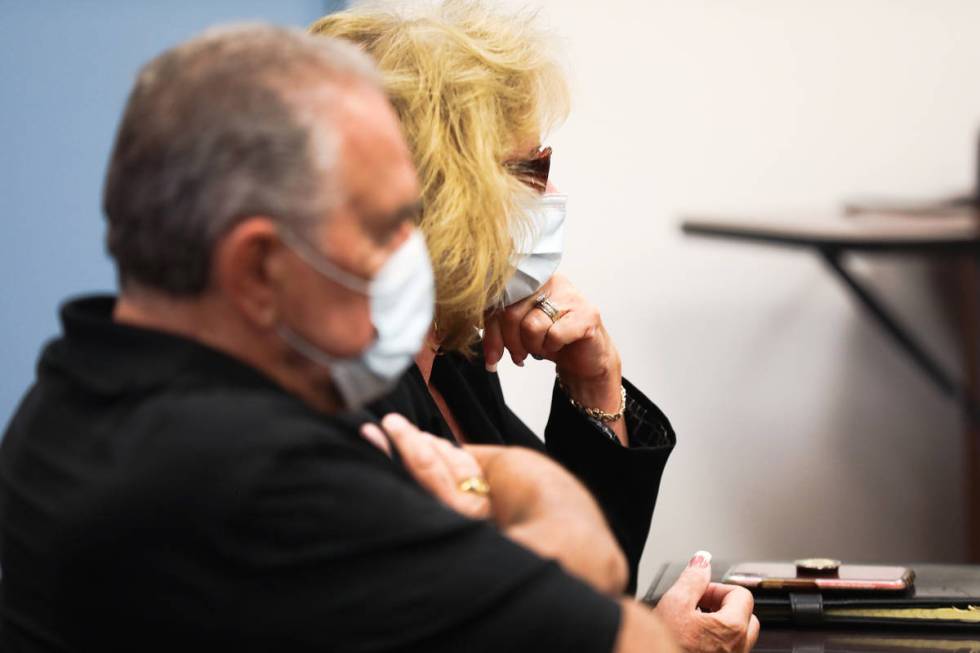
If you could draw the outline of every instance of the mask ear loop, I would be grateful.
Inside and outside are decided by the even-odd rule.
[[[365,296],[370,296],[371,282],[341,268],[328,259],[305,239],[300,237],[290,229],[281,227],[278,232],[284,243],[308,264],[323,276],[332,280],[352,291]]]

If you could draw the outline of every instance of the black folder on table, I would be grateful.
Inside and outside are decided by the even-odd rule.
[[[777,594],[755,592],[755,613],[762,624],[791,624],[799,626],[828,626],[840,628],[851,626],[890,626],[924,628],[972,629],[980,632],[980,566],[962,565],[913,564],[907,566],[915,571],[914,587],[910,591],[897,594],[824,594],[808,591]],[[663,564],[642,601],[655,605],[685,567],[685,563]],[[723,563],[713,562],[713,580],[719,581],[730,566]]]

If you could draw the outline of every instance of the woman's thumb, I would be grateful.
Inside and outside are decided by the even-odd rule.
[[[698,551],[692,558],[673,586],[665,593],[664,598],[683,604],[692,611],[697,606],[710,584],[711,578],[711,554],[706,551]]]

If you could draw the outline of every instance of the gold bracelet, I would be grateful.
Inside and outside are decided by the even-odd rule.
[[[614,413],[610,413],[597,408],[586,407],[582,405],[574,399],[562,381],[560,377],[557,377],[558,384],[568,399],[571,405],[591,418],[604,423],[609,423],[617,421],[624,417],[626,406],[626,391],[623,385],[620,389],[620,403],[618,411]]]

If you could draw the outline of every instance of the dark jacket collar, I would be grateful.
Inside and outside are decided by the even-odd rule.
[[[273,381],[254,368],[231,356],[192,340],[170,333],[118,323],[113,318],[116,297],[101,295],[73,299],[63,305],[60,312],[64,335],[47,346],[39,362],[39,375],[51,372],[65,374],[98,394],[115,395],[130,392],[141,392],[168,383],[183,373],[236,385],[278,387]]]

